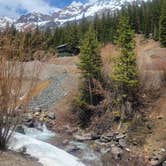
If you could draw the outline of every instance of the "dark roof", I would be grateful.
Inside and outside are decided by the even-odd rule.
[[[65,44],[61,45],[60,44],[57,48],[57,49],[62,48],[68,45],[68,43]]]

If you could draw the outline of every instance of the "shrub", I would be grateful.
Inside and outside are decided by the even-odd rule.
[[[28,100],[30,99],[32,90],[35,84],[35,79],[37,72],[37,66],[34,66],[34,72],[32,73],[32,77],[30,81],[29,82],[29,89],[28,87],[24,93],[23,92],[23,83],[25,74],[24,69],[24,62],[23,64],[24,56],[24,50],[20,42],[18,53],[18,57],[14,58],[9,61],[8,57],[13,55],[13,52],[17,50],[11,45],[11,39],[4,35],[5,36],[1,36],[1,41],[0,43],[2,44],[0,48],[0,148],[5,148],[7,143],[14,132],[17,126],[21,121],[22,114],[25,112]],[[22,39],[23,41],[24,39],[24,35]]]

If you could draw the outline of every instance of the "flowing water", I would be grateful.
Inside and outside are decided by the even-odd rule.
[[[23,152],[39,160],[39,162],[45,166],[85,166],[82,162],[86,163],[87,166],[92,165],[91,163],[97,163],[97,166],[101,165],[100,159],[100,155],[96,153],[90,148],[88,144],[83,143],[75,141],[70,141],[68,144],[76,147],[80,150],[75,152],[77,153],[72,154],[72,155],[56,147],[56,143],[53,145],[49,143],[49,139],[56,140],[57,136],[56,134],[47,129],[46,125],[44,125],[38,124],[40,125],[36,128],[29,128],[25,126],[23,126],[25,134],[15,133],[9,143],[9,149],[19,152]],[[60,139],[63,141],[63,138]]]
[[[46,140],[54,136],[54,133],[51,132],[46,129],[44,125],[43,128],[43,130],[41,130],[25,128],[25,131],[26,135],[18,133],[14,133],[13,137],[10,140],[8,145],[11,150],[19,152],[23,152],[37,159],[44,166],[85,166],[78,158],[50,144],[42,141],[40,140]]]

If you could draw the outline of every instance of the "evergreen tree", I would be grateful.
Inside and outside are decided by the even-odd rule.
[[[160,42],[163,47],[166,47],[166,1],[164,0],[163,0],[162,7],[162,9],[160,19]]]
[[[70,35],[67,40],[68,40],[69,43],[72,48],[80,46],[79,45],[79,40],[80,40],[79,36],[80,36],[78,27],[75,21],[74,25],[71,26],[70,31],[67,32],[70,34]]]
[[[81,47],[80,62],[78,65],[79,69],[80,68],[82,75],[82,84],[80,88],[80,93],[76,101],[76,109],[78,114],[79,120],[82,126],[86,126],[89,121],[92,114],[92,110],[89,107],[89,105],[97,105],[95,104],[99,103],[99,95],[95,93],[95,89],[96,81],[100,81],[101,77],[101,68],[102,64],[101,59],[98,48],[98,43],[96,35],[94,29],[90,26],[89,30],[88,31],[85,35],[83,41],[82,39]]]
[[[84,90],[87,91],[83,94],[88,104],[94,104],[95,102],[95,98],[93,94],[94,83],[93,80],[100,80],[101,76],[101,66],[102,64],[100,54],[99,55],[98,43],[94,29],[91,27],[90,27],[88,32],[87,32],[83,41],[82,40],[81,51],[79,67],[81,69],[82,75],[84,79],[84,86],[85,84]]]
[[[117,43],[118,45],[121,49],[121,53],[119,57],[115,59],[115,64],[114,66],[112,78],[117,89],[116,90],[118,94],[118,101],[120,101],[120,104],[121,106],[126,104],[126,102],[131,101],[132,101],[135,94],[135,90],[137,89],[138,83],[137,77],[136,62],[136,57],[133,50],[134,48],[134,39],[133,41],[134,34],[130,27],[129,23],[129,19],[127,17],[121,16],[119,20],[118,33],[119,37],[118,35]]]

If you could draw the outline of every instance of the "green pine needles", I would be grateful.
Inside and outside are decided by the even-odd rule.
[[[136,64],[136,56],[134,52],[134,48],[135,44],[134,41],[134,34],[130,27],[129,23],[129,19],[127,17],[121,16],[119,20],[118,36],[117,41],[117,45],[121,48],[121,52],[120,56],[116,58],[114,64],[113,69],[113,73],[111,77],[113,81],[113,87],[115,87],[116,96],[115,100],[119,102],[118,106],[124,116],[125,112],[126,113],[125,117],[129,117],[131,116],[128,110],[127,111],[127,106],[129,102],[131,103],[136,100],[136,94],[138,87],[138,80]]]
[[[160,42],[163,47],[166,47],[166,1],[164,0],[162,4],[162,7],[160,19],[160,31],[159,29],[160,37]]]
[[[101,78],[101,73],[102,63],[99,50],[99,46],[94,29],[90,26],[89,30],[86,34],[82,42],[81,47],[80,61],[79,65],[78,65],[81,71],[84,82],[82,88],[82,95],[85,97],[83,97],[87,104],[91,104],[93,105],[95,101],[95,98],[93,94],[93,90],[95,86],[94,84],[94,80],[95,80],[99,81]]]
[[[86,126],[90,120],[93,111],[91,110],[90,106],[98,104],[100,100],[100,96],[96,91],[96,83],[99,83],[101,79],[101,75],[102,61],[100,55],[99,46],[95,32],[92,26],[91,25],[88,31],[85,35],[81,43],[80,64],[79,62],[78,66],[81,71],[82,77],[82,81],[81,83],[79,96],[77,97],[75,101],[75,106],[76,104],[75,110],[78,114],[79,121],[81,126]]]
[[[134,34],[130,27],[128,18],[124,17],[121,17],[119,21],[119,27],[118,32],[119,36],[117,40],[117,43],[118,45],[121,49],[121,55],[117,58],[115,60],[115,64],[113,73],[112,78],[115,83],[118,87],[121,87],[126,94],[133,88],[137,87],[138,85],[137,73],[136,64],[136,56],[133,50],[134,50],[135,43],[134,42]]]

